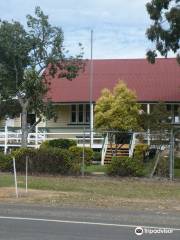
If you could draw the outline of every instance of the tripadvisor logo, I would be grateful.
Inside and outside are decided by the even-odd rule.
[[[143,228],[141,227],[137,227],[135,230],[135,234],[139,236],[143,234]]]
[[[154,227],[156,228],[148,227],[150,228],[146,227],[141,228],[143,227],[136,227],[135,230],[135,234],[139,236],[143,235],[144,234],[168,234],[173,233],[173,229],[169,228],[170,229],[166,228],[158,228]]]

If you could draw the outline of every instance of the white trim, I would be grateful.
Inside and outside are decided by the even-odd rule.
[[[94,132],[93,134],[94,128],[94,109],[93,102],[90,106],[90,147],[92,148],[94,140],[93,141],[94,136]]]

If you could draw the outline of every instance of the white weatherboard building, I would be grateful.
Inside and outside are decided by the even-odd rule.
[[[161,101],[166,103],[167,109],[173,117],[176,124],[180,123],[179,113],[180,99],[180,67],[174,58],[170,59],[157,59],[156,64],[149,64],[146,59],[135,59],[93,60],[94,71],[93,72],[92,95],[92,103],[90,104],[90,72],[89,61],[87,64],[84,72],[80,74],[77,78],[72,81],[56,78],[51,79],[51,89],[48,94],[48,96],[56,106],[57,116],[58,116],[57,121],[44,119],[39,123],[34,132],[29,134],[28,143],[30,147],[38,147],[45,139],[66,138],[77,140],[78,144],[82,146],[83,142],[83,133],[85,130],[85,145],[90,147],[90,122],[93,129],[94,110],[93,112],[96,101],[99,97],[103,88],[113,89],[119,80],[124,81],[128,87],[136,92],[138,98],[138,102],[141,103],[144,111],[150,112],[155,104]],[[21,146],[21,115],[17,118],[13,119],[5,119],[0,122],[0,147],[4,149],[5,153],[9,148]],[[103,149],[108,140],[94,132],[92,135],[91,147],[95,149]],[[35,114],[29,112],[28,117],[28,122],[30,126],[35,122],[36,118]]]

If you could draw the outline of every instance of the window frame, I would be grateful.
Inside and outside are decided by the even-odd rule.
[[[70,110],[70,124],[78,125],[87,124],[85,125],[90,124],[90,107],[89,105],[89,110],[87,106],[90,104],[86,103],[80,103],[78,104],[72,104]],[[76,121],[72,121],[72,113],[75,112],[76,112]],[[80,112],[83,113],[82,116],[83,120],[82,118],[82,121],[79,121],[80,117],[79,114]],[[89,121],[87,121],[87,115],[89,111]],[[76,106],[76,109],[74,110],[73,111],[73,106]],[[82,111],[80,111],[80,106],[82,106]]]

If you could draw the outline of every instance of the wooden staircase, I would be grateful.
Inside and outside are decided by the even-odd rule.
[[[104,161],[104,164],[109,164],[111,162],[113,155],[114,152],[115,154],[116,148],[117,146],[117,152],[116,156],[118,157],[127,156],[128,158],[129,154],[129,149],[130,145],[128,144],[117,144],[119,145],[113,144],[111,148],[111,146],[109,143],[108,145]]]

